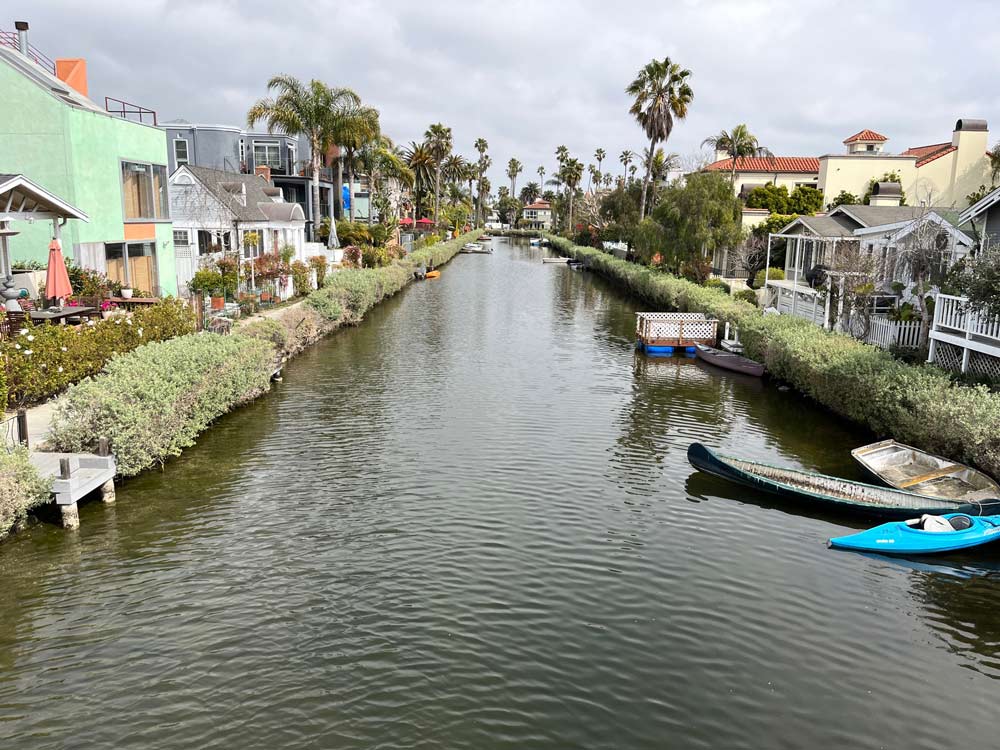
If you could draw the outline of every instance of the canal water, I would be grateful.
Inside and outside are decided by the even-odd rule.
[[[271,395],[223,419],[184,456],[121,487],[116,506],[84,505],[77,534],[40,524],[0,545],[0,747],[277,748],[894,748],[995,747],[1000,684],[1000,555],[994,551],[923,564],[829,551],[825,539],[851,527],[836,517],[799,513],[750,491],[693,472],[684,454],[695,439],[740,456],[857,477],[847,451],[872,437],[775,384],[720,372],[688,358],[648,360],[633,353],[635,301],[594,275],[540,262],[540,250],[498,239],[494,256],[458,256],[436,281],[421,282],[375,310],[361,326],[338,333],[292,362]]]

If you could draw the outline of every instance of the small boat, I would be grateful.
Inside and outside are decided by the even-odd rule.
[[[688,461],[697,469],[795,502],[872,517],[894,520],[904,520],[922,516],[955,513],[978,516],[1000,513],[1000,499],[960,501],[929,497],[895,489],[866,484],[826,475],[743,460],[717,454],[700,443],[692,443],[687,450]]]
[[[486,235],[480,236],[478,239],[479,242],[488,242],[492,240],[492,236],[487,234]]]
[[[927,496],[956,500],[972,500],[1000,498],[1000,485],[987,475],[966,465],[948,460],[890,439],[858,448],[852,451],[852,456],[866,471],[880,481],[895,488]]]
[[[570,259],[566,257],[556,256],[551,257],[543,257],[542,260],[543,263],[559,263],[564,264],[568,263]]]
[[[531,238],[529,241],[529,245],[532,246],[540,246],[541,242],[540,238]]]
[[[764,372],[764,366],[755,361],[737,354],[701,344],[696,344],[696,357],[710,364],[736,372],[761,378]]]
[[[425,279],[436,279],[441,276],[441,272],[437,270],[433,270],[426,273]]]
[[[464,254],[492,254],[492,247],[485,247],[477,243],[467,243],[460,249],[459,253]]]
[[[858,533],[829,539],[828,545],[833,548],[885,554],[926,554],[952,552],[978,546],[1000,539],[1000,516],[984,516],[976,517],[965,514],[951,513],[940,516],[930,516],[899,522],[886,523]]]

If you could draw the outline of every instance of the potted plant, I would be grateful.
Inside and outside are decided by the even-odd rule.
[[[223,287],[219,287],[211,291],[211,310],[220,310],[224,309],[225,301],[225,293]]]
[[[108,319],[118,312],[118,305],[108,300],[102,300],[100,304],[101,317],[104,319]]]
[[[196,272],[188,283],[188,287],[192,294],[202,296],[209,294],[214,294],[216,290],[220,290],[224,288],[224,281],[221,273],[210,268],[201,268]]]
[[[122,287],[121,294],[122,298],[127,299],[131,299],[133,295],[133,289],[130,287]]]

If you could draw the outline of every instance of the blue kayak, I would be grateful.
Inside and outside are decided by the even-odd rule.
[[[910,521],[886,523],[858,533],[829,539],[829,547],[885,554],[928,554],[949,552],[974,547],[1000,539],[1000,515],[986,516],[973,516],[957,513],[938,516],[926,516]]]

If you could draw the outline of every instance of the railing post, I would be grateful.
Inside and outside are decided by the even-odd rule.
[[[18,433],[18,442],[26,448],[30,447],[29,446],[28,429],[26,409],[20,408],[16,414],[16,421]]]

